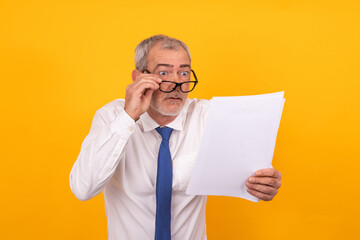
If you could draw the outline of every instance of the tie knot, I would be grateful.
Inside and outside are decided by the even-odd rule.
[[[161,135],[163,141],[169,141],[170,136],[173,130],[172,128],[166,127],[159,127],[155,129],[157,130],[156,131]]]

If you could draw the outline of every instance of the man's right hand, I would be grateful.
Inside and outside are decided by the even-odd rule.
[[[153,92],[158,89],[160,84],[162,80],[156,75],[152,74],[144,74],[137,70],[134,70],[133,75],[133,83],[129,84],[126,89],[125,105],[124,108],[128,115],[137,121],[142,114],[147,111],[150,105]]]

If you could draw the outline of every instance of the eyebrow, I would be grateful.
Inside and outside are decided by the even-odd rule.
[[[155,68],[154,69],[154,70],[161,66],[170,67],[174,67],[174,65],[170,64],[157,64]],[[187,67],[191,68],[192,67],[188,64],[183,64],[179,66],[181,67],[179,68],[186,68]]]
[[[190,67],[188,68],[192,67],[188,64],[187,64],[180,65],[180,69],[181,68]]]

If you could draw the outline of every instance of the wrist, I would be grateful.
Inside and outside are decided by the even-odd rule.
[[[124,107],[125,112],[136,122],[139,118],[140,116],[131,112],[132,111],[129,111],[125,108]]]

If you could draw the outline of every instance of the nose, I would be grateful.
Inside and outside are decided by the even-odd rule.
[[[172,75],[172,81],[177,82],[177,83],[181,82],[181,81],[180,77],[178,73],[174,72]]]

